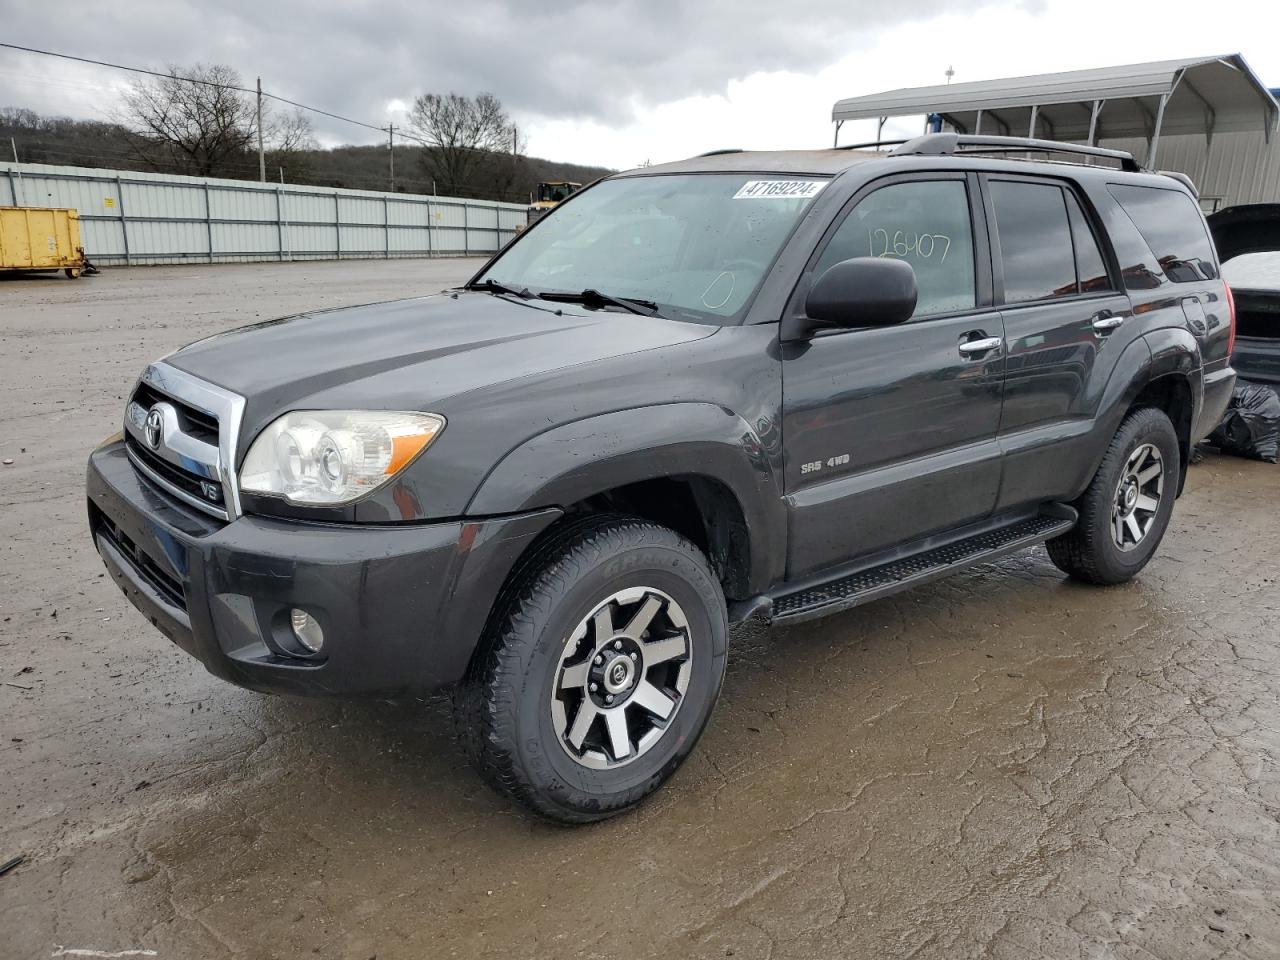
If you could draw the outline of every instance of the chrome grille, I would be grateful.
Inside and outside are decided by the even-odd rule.
[[[162,362],[148,366],[130,397],[125,413],[126,450],[134,467],[156,485],[179,500],[221,519],[230,520],[240,515],[238,490],[234,471],[235,447],[244,407],[243,398]]]

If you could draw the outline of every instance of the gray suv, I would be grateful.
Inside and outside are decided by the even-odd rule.
[[[826,615],[1040,542],[1067,575],[1094,584],[1120,584],[1143,569],[1166,531],[1193,445],[1219,421],[1232,390],[1233,308],[1203,219],[1187,183],[1138,170],[1130,155],[1051,142],[934,134],[887,149],[760,153],[728,151],[612,176],[575,194],[492,258],[466,286],[433,297],[316,312],[247,327],[193,344],[148,367],[128,397],[122,434],[91,453],[86,484],[92,538],[113,578],[154,626],[222,679],[267,692],[394,697],[451,687],[461,739],[480,772],[498,789],[545,816],[574,823],[602,819],[635,805],[679,768],[706,725],[722,685],[731,624],[756,615],[786,624]]]

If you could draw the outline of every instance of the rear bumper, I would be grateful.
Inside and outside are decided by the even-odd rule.
[[[1280,385],[1280,338],[1271,339],[1255,338],[1237,338],[1232,364],[1241,378],[1252,382],[1276,385]]]
[[[496,519],[396,526],[317,525],[247,516],[226,524],[188,508],[148,483],[130,464],[120,442],[99,447],[90,457],[86,482],[90,527],[97,548],[112,578],[153,625],[218,677],[255,690],[300,694],[397,696],[429,690],[458,680],[465,670],[501,586],[524,547],[559,515],[553,510]],[[309,612],[320,624],[326,637],[321,657],[304,658],[290,631],[289,611],[296,606]]]

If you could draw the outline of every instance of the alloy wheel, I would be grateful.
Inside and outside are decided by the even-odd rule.
[[[1163,496],[1164,464],[1160,452],[1153,444],[1145,443],[1136,448],[1126,461],[1114,498],[1111,521],[1112,535],[1117,546],[1124,551],[1132,550],[1142,543],[1153,526]]]
[[[653,747],[670,727],[683,702],[689,682],[693,652],[687,619],[681,606],[669,595],[652,587],[632,587],[614,593],[597,605],[567,637],[553,681],[551,708],[553,726],[562,748],[575,762],[592,769],[614,768],[633,762]]]

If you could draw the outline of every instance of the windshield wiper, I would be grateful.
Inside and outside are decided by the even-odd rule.
[[[654,301],[640,299],[616,297],[588,287],[579,293],[564,291],[544,291],[538,294],[539,298],[553,301],[581,303],[588,307],[614,306],[632,313],[647,316],[654,316],[658,314],[657,305]]]
[[[482,290],[496,294],[509,294],[525,299],[531,299],[535,296],[526,288],[517,289],[511,286],[502,283],[491,278],[487,279],[481,283],[467,285],[466,290]]]

